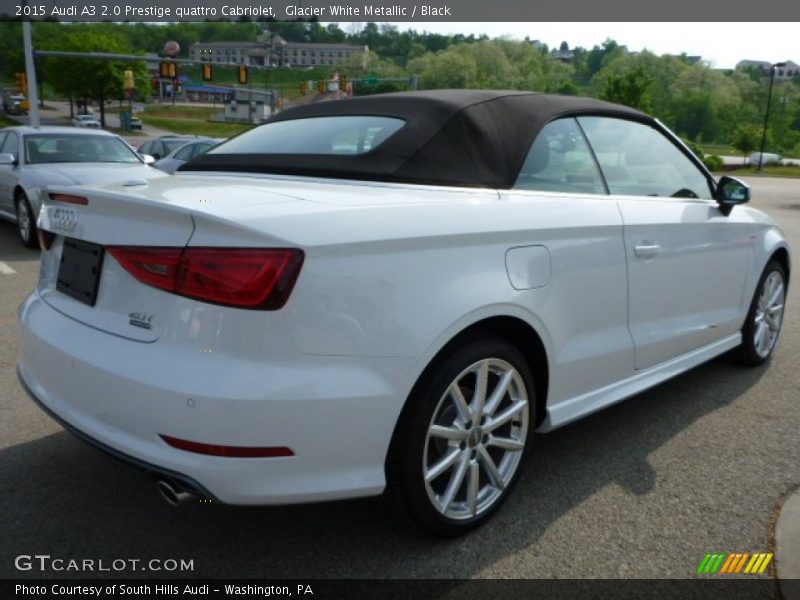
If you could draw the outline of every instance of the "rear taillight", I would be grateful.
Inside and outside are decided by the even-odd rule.
[[[291,249],[191,248],[110,246],[106,249],[125,269],[141,282],[166,291],[211,303],[242,308],[272,310],[281,308],[285,304],[298,276],[304,257],[302,250]]]

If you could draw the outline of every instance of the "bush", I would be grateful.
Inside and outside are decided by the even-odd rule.
[[[703,157],[703,161],[706,167],[711,171],[719,171],[723,170],[724,165],[724,161],[720,156],[714,155],[707,155]]]

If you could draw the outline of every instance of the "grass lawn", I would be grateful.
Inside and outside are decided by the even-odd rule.
[[[153,117],[173,119],[184,119],[207,120],[211,118],[214,114],[222,112],[225,108],[221,104],[216,108],[201,106],[193,106],[160,104],[162,105],[146,105],[145,115]],[[142,116],[140,112],[137,116]]]
[[[20,125],[19,122],[9,117],[4,114],[0,114],[0,127],[15,126]]]
[[[142,121],[148,125],[174,133],[196,135],[225,138],[230,137],[243,131],[252,127],[246,124],[230,123],[222,123],[210,122],[206,120],[182,118],[174,118],[155,116],[148,114],[139,114]]]
[[[736,156],[740,153],[728,144],[699,144],[704,153],[714,155],[723,156]]]
[[[800,178],[800,166],[770,165],[765,165],[760,172],[756,170],[756,166],[744,166],[731,170],[726,170],[725,174],[734,176],[751,177],[760,177],[758,176],[771,177]]]

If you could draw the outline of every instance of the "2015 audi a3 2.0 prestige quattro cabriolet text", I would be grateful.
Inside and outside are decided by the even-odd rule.
[[[770,217],[748,206],[748,187],[731,177],[714,178],[682,143],[655,119],[629,108],[589,99],[517,92],[443,91],[374,96],[296,107],[184,164],[175,177],[153,179],[136,186],[115,184],[48,189],[39,222],[43,252],[39,284],[20,309],[24,338],[18,376],[35,401],[77,435],[160,478],[161,491],[173,504],[196,495],[235,505],[294,503],[386,494],[392,505],[430,531],[456,535],[484,522],[504,502],[520,472],[533,432],[547,432],[643,390],[729,350],[749,366],[768,361],[778,339],[790,269],[788,244]]]

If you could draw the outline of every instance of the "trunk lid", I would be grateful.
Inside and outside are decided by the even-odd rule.
[[[199,225],[204,232],[199,243],[191,244],[222,247],[285,246],[285,242],[238,224],[237,219],[247,220],[247,211],[254,211],[263,216],[270,206],[294,200],[288,196],[271,194],[265,189],[238,190],[230,186],[217,186],[209,192],[201,181],[175,192],[171,176],[147,181],[78,187],[49,187],[43,193],[39,225],[42,230],[56,234],[51,248],[43,253],[38,290],[44,301],[63,314],[94,328],[139,342],[153,342],[163,334],[172,317],[168,317],[183,298],[140,282],[124,269],[104,247],[111,246],[163,247],[182,248],[189,244]],[[65,292],[62,262],[66,259],[65,269],[71,269],[75,251],[64,248],[77,246],[72,240],[88,243],[103,256],[94,306]],[[53,193],[86,198],[86,205],[52,200]],[[231,196],[236,198],[236,207],[231,209]],[[220,209],[223,203],[229,207],[225,212]]]

